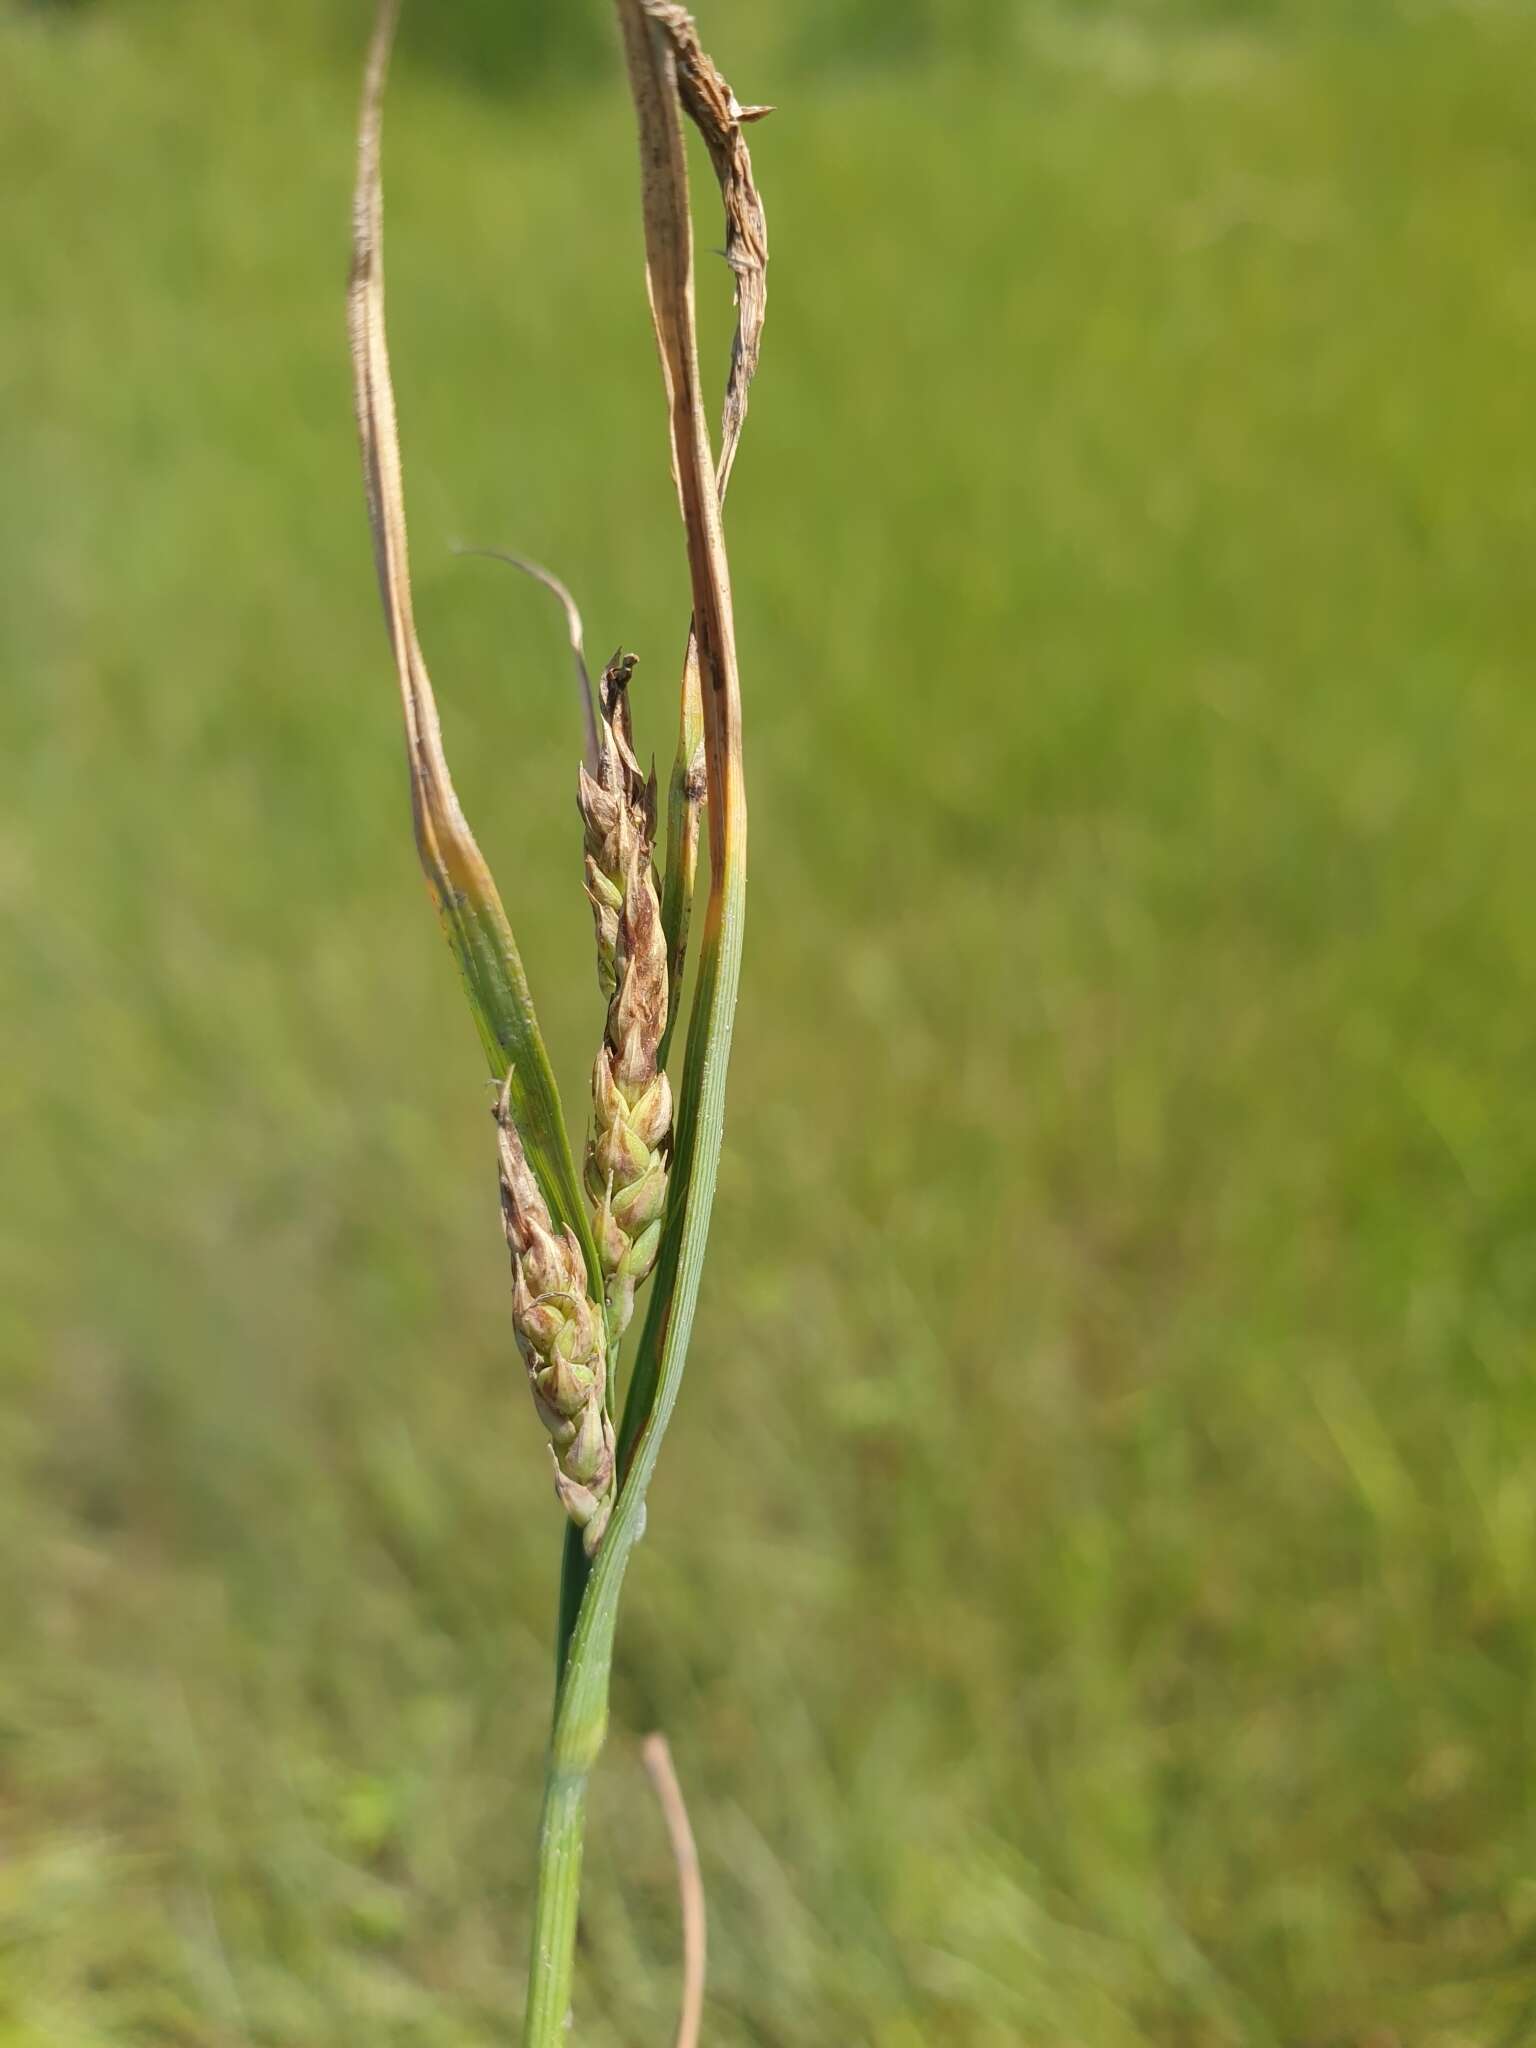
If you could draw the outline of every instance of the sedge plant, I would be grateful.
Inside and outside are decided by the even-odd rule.
[[[745,419],[765,308],[766,229],[743,129],[767,109],[741,106],[702,47],[689,14],[666,0],[614,0],[638,129],[647,286],[656,334],[693,609],[681,674],[677,749],[667,791],[665,848],[658,849],[658,792],[635,755],[627,691],[634,658],[620,655],[605,668],[593,701],[577,608],[555,577],[526,563],[563,601],[588,710],[577,780],[582,876],[594,923],[599,985],[606,1001],[580,1169],[504,903],[454,793],[432,687],[414,626],[399,445],[385,331],[380,158],[383,92],[400,0],[383,0],[368,59],[361,111],[349,310],[357,415],[378,579],[402,702],[416,843],[429,890],[455,957],[495,1088],[495,1158],[512,1275],[512,1332],[548,1442],[555,1495],[565,1519],[555,1671],[523,2044],[543,2048],[568,2037],[587,1782],[605,1737],[614,1638],[627,1563],[645,1524],[646,1495],[682,1379],[704,1264],[720,1147],[745,910],[746,823],[737,660],[721,509]],[[712,448],[698,364],[684,118],[700,131],[719,182],[738,312],[718,453]],[[669,1768],[651,1760],[682,1869],[688,1966],[682,2041],[697,2034],[703,1932],[690,1842]],[[651,1286],[621,1411],[616,1405],[619,1344],[645,1285]],[[680,1074],[668,1072],[690,950],[697,958]],[[694,944],[690,915],[697,891],[702,818],[707,819],[708,877]]]

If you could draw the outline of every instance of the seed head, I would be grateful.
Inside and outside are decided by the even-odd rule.
[[[556,1227],[528,1161],[510,1111],[510,1074],[496,1104],[501,1209],[512,1264],[514,1333],[529,1376],[535,1407],[550,1437],[557,1495],[568,1516],[581,1528],[588,1555],[595,1553],[611,1513],[614,1489],[615,1440],[607,1409],[604,1317],[588,1295],[585,1259],[572,1231]]]
[[[635,1289],[655,1264],[666,1192],[672,1118],[671,1088],[656,1061],[666,1027],[669,999],[667,953],[654,868],[655,782],[642,775],[633,750],[627,693],[635,657],[619,654],[609,663],[600,682],[598,774],[580,773],[579,801],[584,827],[587,892],[593,907],[600,983],[609,1001],[603,1040],[593,1071],[593,1125],[583,1173],[605,1285],[610,1332],[616,1338],[632,1318]]]

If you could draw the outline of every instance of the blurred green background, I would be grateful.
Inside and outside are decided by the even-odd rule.
[[[733,1111],[695,1359],[630,1585],[590,1846],[576,2039],[600,2048],[670,2039],[678,1951],[672,1873],[635,1740],[663,1725],[689,1791],[711,1903],[710,2048],[1513,2048],[1536,2040],[1536,1098],[1533,1094],[1536,464],[1532,9],[1387,0],[708,1],[701,26],[742,95],[780,103],[754,144],[774,243],[766,353],[730,510],[747,712],[755,874]],[[560,1531],[510,1334],[480,1055],[413,861],[393,682],[377,613],[352,433],[342,305],[362,9],[339,0],[114,0],[44,7],[0,5],[0,1099],[6,1150],[0,1237],[0,2041],[4,2048],[486,2048],[516,2035]],[[422,628],[463,793],[514,913],[574,1117],[599,1024],[572,798],[577,738],[558,617],[531,585],[448,551],[455,538],[535,552],[579,591],[594,651],[634,646],[642,737],[666,759],[687,601],[641,277],[631,122],[601,1],[410,0],[385,139],[392,319]],[[705,263],[711,384],[722,376],[727,279]]]

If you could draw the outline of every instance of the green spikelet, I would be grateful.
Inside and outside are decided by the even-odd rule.
[[[587,1554],[595,1554],[612,1511],[614,1492],[614,1433],[606,1409],[606,1365],[603,1317],[588,1295],[585,1261],[574,1233],[557,1229],[527,1160],[510,1111],[510,1074],[496,1106],[501,1203],[504,1226],[512,1261],[514,1332],[529,1374],[535,1405],[550,1437],[557,1495],[568,1516],[582,1531]]]
[[[585,829],[586,885],[594,913],[599,980],[609,1003],[603,1042],[593,1071],[593,1128],[585,1160],[584,1179],[605,1286],[610,1330],[615,1339],[632,1319],[635,1288],[649,1273],[657,1257],[667,1185],[672,1117],[670,1085],[657,1063],[668,1015],[667,951],[654,868],[655,784],[642,775],[632,749],[626,692],[635,657],[616,654],[601,677],[598,773],[580,772],[579,805]]]

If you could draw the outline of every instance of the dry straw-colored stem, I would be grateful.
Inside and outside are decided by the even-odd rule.
[[[706,1971],[706,1906],[697,1847],[666,1735],[655,1731],[642,1742],[641,1755],[665,1820],[677,1874],[683,1941],[683,1983],[675,2048],[697,2048],[702,2021]]]

